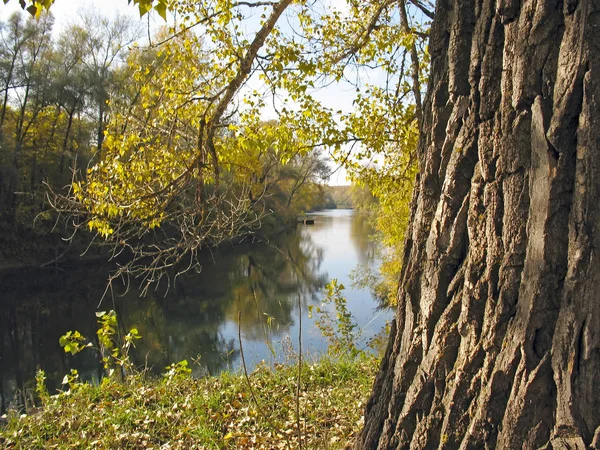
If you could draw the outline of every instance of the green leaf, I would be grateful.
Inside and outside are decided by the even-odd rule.
[[[138,6],[140,17],[142,17],[152,9],[152,4],[146,1],[140,1],[138,4]]]
[[[159,15],[163,20],[167,21],[167,17],[166,12],[167,12],[167,8],[165,3],[160,3],[155,6],[155,9]]]

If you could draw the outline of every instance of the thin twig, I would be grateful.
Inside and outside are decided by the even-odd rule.
[[[296,396],[296,420],[297,424],[298,444],[300,450],[302,450],[302,436],[300,418],[300,399],[301,381],[302,359],[302,312],[301,297],[299,291],[297,295],[298,299],[299,319],[298,346],[299,346],[298,355],[298,372]]]
[[[57,256],[52,260],[40,265],[39,267],[42,268],[44,268],[53,264],[55,264],[69,251],[70,247],[69,245],[60,255]]]
[[[242,363],[243,370],[244,374],[252,399],[255,404],[257,411],[262,418],[267,422],[272,429],[276,435],[279,434],[283,435],[286,440],[287,444],[288,450],[291,450],[291,444],[287,435],[287,434],[277,427],[270,419],[265,413],[260,404],[255,394],[249,377],[244,355],[241,333],[241,312],[238,312],[238,339],[240,347],[240,352]]]

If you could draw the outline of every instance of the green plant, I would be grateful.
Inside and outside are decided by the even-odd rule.
[[[46,379],[46,375],[44,371],[40,369],[36,373],[36,378],[35,376],[36,384],[36,392],[38,396],[42,403],[46,403],[49,398],[50,397],[45,383]]]
[[[75,369],[71,369],[69,374],[66,374],[63,379],[62,382],[63,385],[68,385],[70,391],[74,391],[80,386],[79,377],[78,371]]]
[[[122,339],[120,343],[118,339],[118,326],[117,317],[115,311],[111,309],[108,313],[103,311],[96,313],[100,327],[97,332],[104,368],[108,371],[109,376],[114,376],[116,368],[120,368],[121,375],[124,376],[124,371],[132,366],[129,357],[129,352],[132,346],[134,347],[134,341],[141,338],[136,328],[131,328],[127,334]]]
[[[317,327],[328,342],[328,352],[332,355],[337,356],[348,355],[354,357],[361,353],[357,344],[361,336],[362,331],[355,322],[347,306],[347,300],[343,294],[345,287],[334,278],[325,288],[326,294],[321,306],[314,307],[313,305],[309,306],[309,317],[313,318],[313,312],[317,313],[315,323]],[[329,305],[333,305],[335,313],[335,318],[332,318],[333,311],[330,310]]]
[[[168,383],[177,378],[187,377],[191,375],[192,371],[188,366],[188,360],[183,360],[176,363],[169,364],[171,365],[164,367],[167,371],[163,376]]]
[[[135,346],[134,341],[141,338],[137,329],[133,328],[119,341],[118,325],[116,312],[112,310],[108,312],[102,311],[97,313],[99,327],[96,333],[98,338],[99,346],[98,350],[101,356],[104,368],[107,372],[109,377],[113,377],[118,373],[120,377],[124,378],[126,370],[130,368],[131,364],[129,357],[129,352],[132,346]],[[59,343],[66,353],[76,354],[88,347],[93,347],[91,342],[85,343],[86,339],[77,331],[69,331],[59,339]],[[117,367],[121,370],[116,371]]]
[[[78,353],[82,350],[87,347],[92,347],[92,343],[84,344],[85,340],[84,336],[80,332],[76,331],[68,331],[66,334],[60,337],[59,342],[60,346],[64,349],[65,353],[70,353],[74,355]]]

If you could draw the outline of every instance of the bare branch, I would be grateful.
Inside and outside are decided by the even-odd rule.
[[[394,0],[387,0],[382,2],[371,17],[370,21],[363,33],[359,36],[353,45],[333,60],[333,64],[338,63],[347,58],[353,55],[366,45],[368,44],[371,35],[377,28],[379,19],[384,11],[392,4]]]
[[[415,6],[420,10],[429,18],[433,20],[435,16],[434,12],[428,9],[424,4],[424,3],[419,0],[409,0],[411,4]]]

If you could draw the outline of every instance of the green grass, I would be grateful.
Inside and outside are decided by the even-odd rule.
[[[8,423],[0,427],[0,447],[12,449],[212,449],[258,449],[299,448],[299,433],[304,449],[342,449],[351,444],[361,425],[363,411],[379,361],[371,356],[360,356],[352,360],[333,360],[325,358],[314,364],[303,364],[300,395],[296,395],[298,366],[260,367],[250,375],[250,382],[258,404],[253,399],[248,383],[243,374],[224,373],[219,376],[197,380],[182,376],[160,380],[137,375],[122,383],[106,380],[99,386],[80,384],[69,392],[48,397],[40,408],[28,415],[9,414]],[[296,407],[298,397],[300,410],[300,434],[297,428]]]

